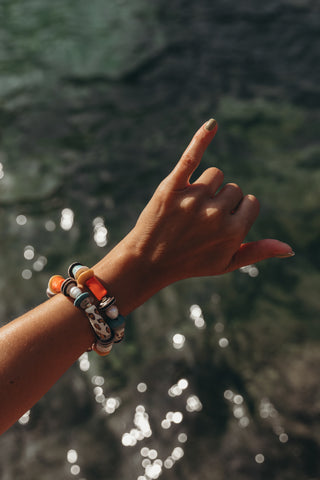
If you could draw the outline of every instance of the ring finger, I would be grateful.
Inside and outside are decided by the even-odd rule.
[[[216,194],[213,200],[215,204],[224,210],[231,212],[230,213],[234,213],[240,204],[243,198],[243,194],[241,188],[237,184],[233,183],[228,183]]]

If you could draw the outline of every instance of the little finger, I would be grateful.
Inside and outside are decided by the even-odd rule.
[[[244,238],[248,233],[257,218],[259,214],[260,206],[258,199],[253,195],[249,194],[244,197],[241,202],[238,208],[235,212],[233,217],[240,223],[244,230]]]

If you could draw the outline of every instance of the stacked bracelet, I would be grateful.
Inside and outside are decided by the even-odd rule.
[[[113,343],[118,343],[124,338],[125,322],[124,317],[120,315],[117,307],[115,304],[115,298],[108,295],[107,290],[95,276],[93,270],[77,262],[71,264],[68,270],[69,277],[66,279],[60,275],[55,275],[49,279],[47,291],[48,298],[61,292],[67,297],[73,300],[75,306],[84,311],[88,319],[95,334],[96,341],[92,348],[100,355],[108,355],[112,349]],[[91,293],[95,296],[96,302],[90,294]]]

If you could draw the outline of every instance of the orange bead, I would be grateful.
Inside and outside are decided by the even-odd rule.
[[[74,277],[76,279],[74,280],[78,280],[79,276],[83,273],[90,270],[87,266],[83,266],[79,268],[75,271]]]
[[[94,276],[94,274],[93,270],[88,268],[89,267],[85,267],[86,269],[87,270],[83,270],[82,268],[78,270],[75,275],[75,278],[79,286],[84,287],[86,284],[87,280]]]
[[[92,277],[88,279],[87,279],[85,283],[87,287],[88,287],[98,300],[100,300],[105,296],[107,295],[107,291],[101,283],[96,277]]]
[[[49,281],[48,285],[50,290],[55,294],[60,293],[61,289],[61,286],[65,279],[60,275],[53,275],[49,280]]]

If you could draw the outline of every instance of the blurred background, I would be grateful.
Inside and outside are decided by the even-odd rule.
[[[213,480],[320,480],[320,397],[319,374],[320,300],[319,133],[319,3],[315,0],[271,0],[267,2],[219,0],[138,0],[44,1],[0,0],[0,123],[1,321],[2,325],[44,300],[48,277],[55,273],[63,274],[74,259],[92,266],[128,232],[160,180],[169,173],[197,128],[211,116],[219,121],[219,130],[197,173],[213,164],[224,170],[226,181],[236,181],[246,193],[254,193],[261,201],[261,213],[248,240],[273,236],[291,244],[296,253],[294,259],[272,259],[222,277],[189,280],[166,288],[128,317],[126,340],[107,358],[85,353],[40,402],[0,438],[0,475],[2,480],[129,480],[172,479]]]

